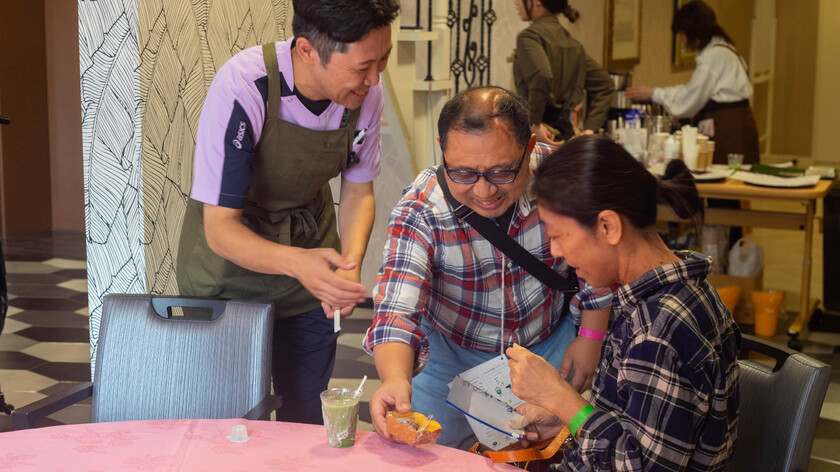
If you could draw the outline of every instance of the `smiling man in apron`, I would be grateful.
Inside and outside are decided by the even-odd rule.
[[[334,309],[346,316],[369,295],[360,281],[360,267],[374,220],[373,180],[380,171],[380,124],[383,107],[383,91],[379,75],[386,65],[391,49],[391,23],[400,11],[397,0],[294,0],[293,39],[245,49],[220,67],[208,91],[198,128],[193,185],[183,224],[177,264],[177,281],[182,294],[240,299],[269,299],[275,301],[275,322],[272,367],[274,390],[285,398],[277,420],[311,423],[321,423],[319,392],[326,388],[334,365],[337,334],[332,331]],[[338,216],[328,181],[341,174]]]

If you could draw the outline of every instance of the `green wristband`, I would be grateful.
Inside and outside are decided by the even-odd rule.
[[[572,436],[576,436],[577,432],[580,427],[586,420],[591,414],[594,410],[594,408],[591,404],[587,404],[577,412],[569,422],[568,427],[570,431]]]

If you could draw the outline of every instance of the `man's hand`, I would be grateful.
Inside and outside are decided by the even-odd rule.
[[[289,261],[291,275],[300,281],[303,286],[319,300],[331,307],[351,307],[365,301],[368,296],[368,290],[358,282],[352,282],[343,277],[333,270],[333,266],[344,271],[350,271],[356,268],[356,264],[349,262],[342,256],[332,249],[312,249],[290,248]]]
[[[512,428],[525,430],[525,437],[521,438],[522,447],[529,447],[531,442],[537,442],[555,437],[562,430],[563,424],[556,415],[541,407],[527,403],[516,408],[517,412],[524,416],[510,421],[509,426]]]
[[[559,368],[560,375],[567,380],[575,391],[582,393],[591,387],[592,380],[599,361],[602,342],[594,339],[578,336],[568,347]],[[574,377],[569,380],[569,374],[574,370]]]
[[[368,297],[367,289],[357,281],[352,282],[335,273],[334,268],[350,272],[358,266],[331,248],[307,249],[279,244],[261,237],[242,223],[242,210],[205,204],[203,213],[208,246],[218,255],[244,268],[258,273],[287,275],[298,279],[315,297],[331,306],[345,307],[360,303]]]
[[[531,132],[536,135],[537,141],[547,144],[555,148],[563,143],[559,141],[555,141],[551,139],[551,134],[548,130],[542,123],[538,125],[531,125]]]
[[[333,319],[334,317],[335,310],[339,310],[341,319],[351,316],[356,306],[356,304],[340,307],[342,306],[333,306],[322,301],[321,305],[325,312],[327,319]],[[344,279],[354,283],[359,283],[361,278],[360,273],[360,268],[357,267],[352,270],[343,270],[339,269],[335,271],[335,274]]]
[[[395,410],[400,413],[408,413],[411,409],[411,386],[410,382],[402,379],[396,379],[383,382],[370,399],[369,403],[369,407],[373,425],[377,433],[383,437],[390,440],[395,440],[386,431],[386,415],[388,411]]]

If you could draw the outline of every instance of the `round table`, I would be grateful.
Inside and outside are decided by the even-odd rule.
[[[430,471],[521,470],[505,464],[495,464],[483,457],[463,451],[438,445],[425,446],[416,448],[388,441],[371,432],[358,431],[355,446],[343,449],[332,448],[327,445],[324,427],[306,424],[228,419],[219,420],[195,419],[98,423],[56,426],[0,433],[0,470],[29,471],[128,471],[137,470],[160,471],[256,471],[267,470],[366,471],[426,470]],[[235,443],[226,438],[236,424],[245,424],[250,438],[247,442]]]

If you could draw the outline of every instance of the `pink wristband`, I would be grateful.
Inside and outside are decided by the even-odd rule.
[[[581,327],[579,331],[580,336],[601,341],[605,338],[605,332],[593,330],[587,328]]]

